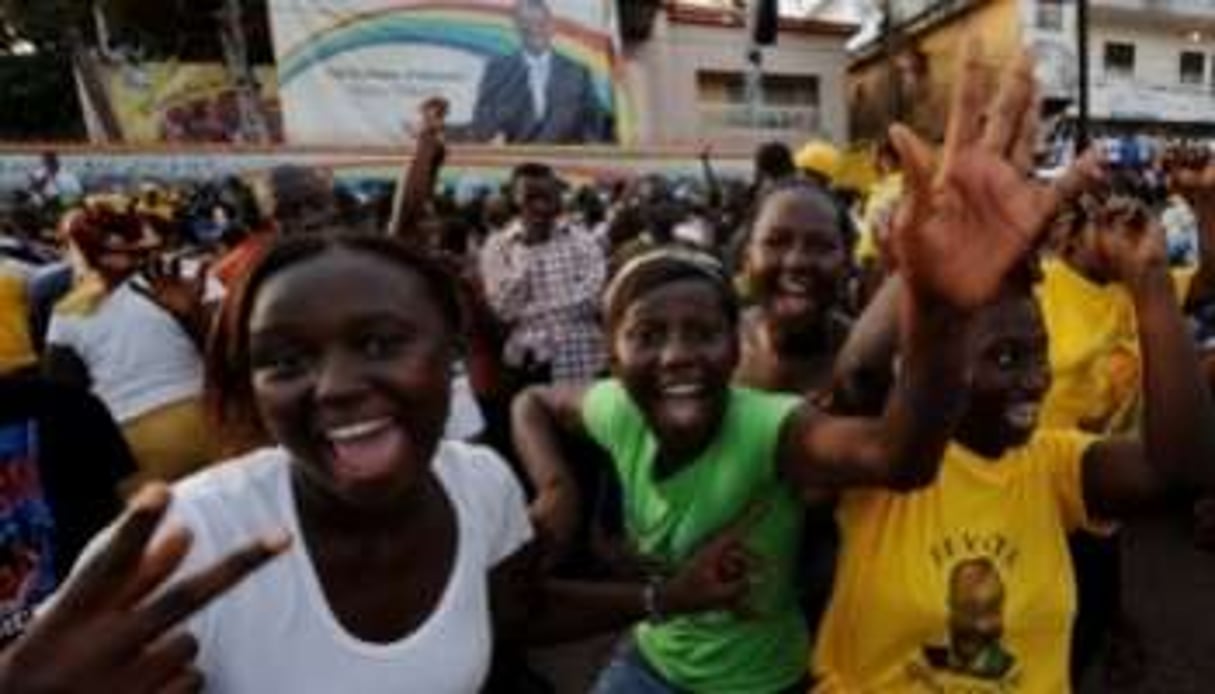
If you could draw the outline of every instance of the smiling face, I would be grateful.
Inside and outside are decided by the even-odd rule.
[[[972,379],[968,408],[958,429],[957,438],[974,451],[989,457],[997,457],[1008,449],[1022,445],[1028,441],[1037,425],[1041,405],[1051,382],[1048,358],[1048,337],[1040,309],[1031,294],[1008,295],[984,310],[978,321],[971,359]]]
[[[949,605],[950,615],[949,623],[950,639],[953,653],[963,666],[971,666],[987,648],[999,646],[1003,633],[1003,611],[1005,600],[1005,588],[998,572],[990,560],[984,558],[966,561],[956,567],[951,577]]]
[[[452,330],[425,279],[402,264],[361,251],[332,249],[279,271],[264,282],[253,302],[249,320],[251,377],[256,406],[268,432],[291,453],[306,481],[345,503],[363,506],[386,506],[410,492],[429,464],[442,433],[448,409]]]
[[[820,325],[827,311],[836,301],[836,291],[846,272],[846,249],[835,212],[825,197],[807,188],[793,188],[772,193],[765,201],[755,220],[745,259],[746,270],[757,300],[774,323],[793,332],[802,332]]]
[[[665,451],[678,455],[694,455],[711,441],[724,414],[731,376],[738,360],[736,326],[727,313],[720,289],[707,280],[688,278],[661,285],[640,296],[627,307],[613,329],[612,352],[614,370],[642,411]]]
[[[560,185],[557,179],[551,176],[534,176],[529,175],[520,177],[514,182],[512,194],[514,202],[519,211],[520,219],[528,235],[538,240],[543,240],[551,233],[561,212],[561,200]]]
[[[524,49],[533,55],[540,55],[551,49],[553,29],[553,20],[551,12],[545,4],[537,0],[520,0],[515,11],[515,21]]]

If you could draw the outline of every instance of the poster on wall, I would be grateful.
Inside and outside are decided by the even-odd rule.
[[[286,139],[291,144],[392,144],[406,141],[420,103],[436,95],[449,101],[450,138],[470,142],[572,144],[609,143],[628,139],[629,127],[615,43],[614,0],[268,0],[278,70]]]
[[[240,141],[241,123],[236,91],[224,66],[218,63],[191,63],[158,62],[133,65],[115,65],[102,67],[101,75],[123,142],[139,144],[148,143],[234,143]],[[272,141],[281,142],[281,123],[274,68],[260,65],[253,70],[259,89],[257,104],[266,120]]]

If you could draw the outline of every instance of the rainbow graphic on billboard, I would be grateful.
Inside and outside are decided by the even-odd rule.
[[[488,5],[470,2],[448,2],[436,1],[374,9],[346,14],[287,45],[277,47],[279,85],[284,90],[302,76],[338,56],[369,48],[410,44],[453,49],[489,59],[519,50],[520,44],[510,5]],[[585,67],[590,73],[598,100],[605,111],[615,113],[617,140],[630,143],[636,126],[621,72],[622,68],[609,27],[592,28],[559,15],[554,20],[554,51]]]

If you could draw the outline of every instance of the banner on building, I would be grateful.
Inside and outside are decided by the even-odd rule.
[[[451,108],[448,120],[452,139],[477,142],[584,144],[626,140],[629,129],[615,44],[614,0],[268,0],[283,108],[286,140],[293,144],[391,144],[403,142],[422,102],[437,95],[447,99]]]
[[[102,65],[98,71],[112,117],[120,133],[119,141],[136,144],[159,143],[234,143],[240,141],[241,121],[236,91],[228,71],[220,63],[191,63],[160,62],[156,63]],[[281,142],[281,120],[274,68],[267,66],[253,68],[259,94],[258,105],[268,124],[272,141]]]

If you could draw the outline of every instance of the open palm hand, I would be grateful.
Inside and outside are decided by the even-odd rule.
[[[974,43],[966,52],[954,98],[946,140],[939,166],[929,146],[902,125],[892,128],[891,137],[902,162],[907,183],[907,195],[895,219],[893,240],[900,267],[911,290],[921,297],[967,311],[983,306],[996,294],[1008,273],[1023,260],[1047,227],[1066,192],[1061,185],[1048,186],[1030,179],[1029,169],[1037,125],[1036,86],[1029,57],[1023,55],[1006,73],[991,104],[983,87],[983,66]]]

